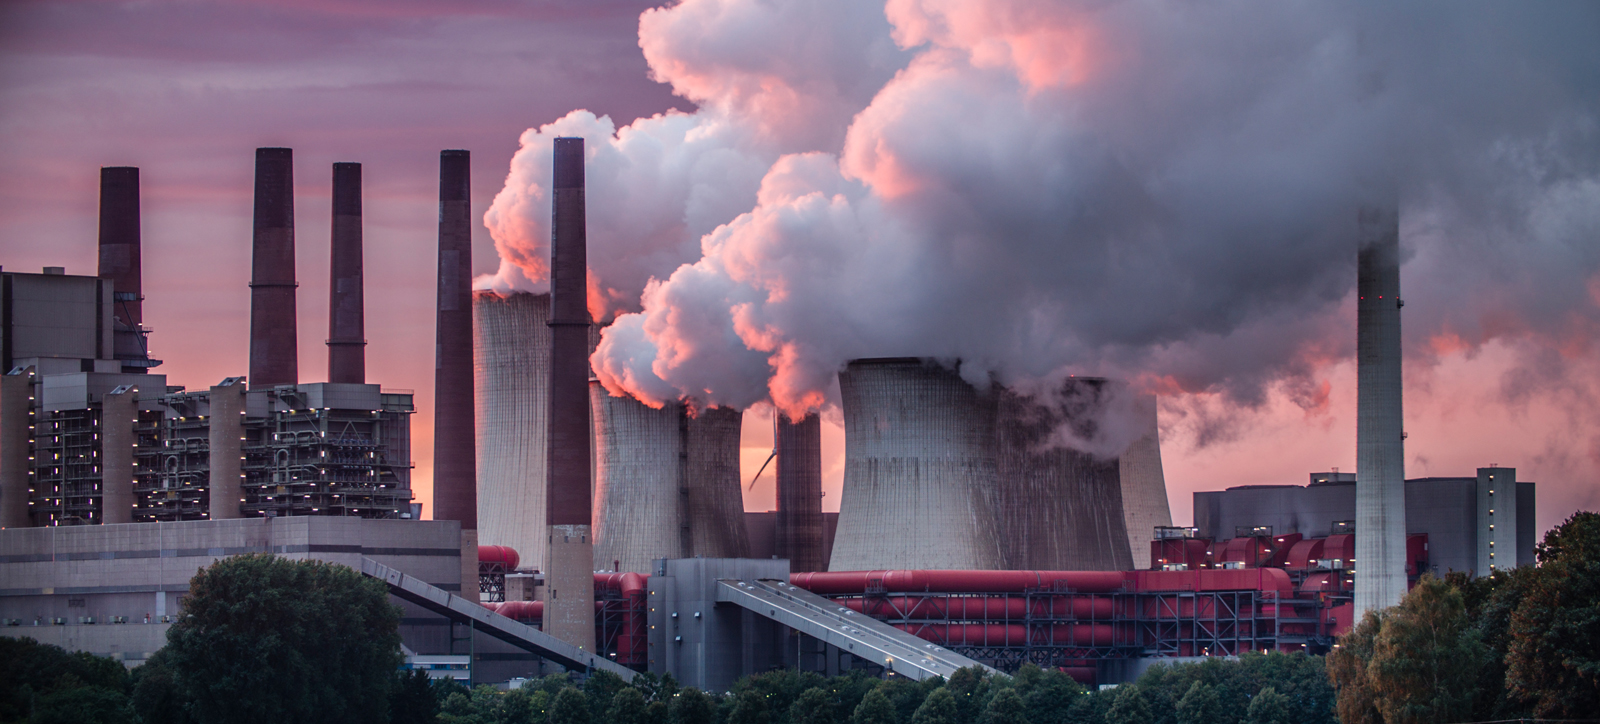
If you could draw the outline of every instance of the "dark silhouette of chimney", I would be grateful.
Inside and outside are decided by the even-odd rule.
[[[113,353],[115,358],[124,361],[123,372],[143,373],[160,362],[149,360],[142,320],[141,234],[139,169],[135,167],[103,167],[101,171],[101,179],[98,276],[113,281]]]
[[[588,346],[591,322],[587,307],[586,220],[583,138],[554,138],[552,206],[551,285],[551,349],[547,457],[547,521],[549,536],[544,631],[586,650],[595,651],[592,568],[590,449],[593,430],[590,421]]]
[[[292,150],[287,148],[258,148],[256,154],[255,196],[253,231],[250,356],[248,384],[252,388],[298,383],[298,358],[297,343]]]
[[[463,531],[474,531],[474,547],[477,522],[474,399],[472,348],[470,162],[468,150],[444,150],[440,157],[440,195],[436,340],[434,488],[434,519],[459,521]]]
[[[361,165],[357,163],[334,163],[333,168],[333,185],[331,242],[328,356],[328,381],[334,383],[364,384],[364,321],[362,191]]]

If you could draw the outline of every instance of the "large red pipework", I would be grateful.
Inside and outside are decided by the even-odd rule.
[[[514,570],[520,562],[520,557],[514,549],[508,546],[478,546],[478,558],[480,565],[487,564],[499,564],[508,570]]]
[[[1107,593],[1124,589],[1128,573],[1113,571],[999,571],[977,570],[904,570],[898,571],[815,572],[790,574],[790,584],[820,595],[864,594],[869,586],[881,586],[885,592],[1006,593],[1020,593],[1030,589],[1057,590],[1079,593]]]
[[[845,600],[840,603],[850,609],[871,616],[885,616],[891,619],[951,620],[974,620],[985,621],[1026,619],[1029,615],[1030,601],[1022,598],[992,597],[914,597],[898,596],[885,598],[862,598]],[[1032,600],[1031,605],[1033,618],[1061,618],[1110,619],[1113,614],[1113,601],[1109,598],[1062,597]]]
[[[623,630],[617,639],[616,661],[625,665],[643,663],[645,651],[638,647],[645,632],[647,613],[645,599],[648,576],[633,572],[618,573],[595,573],[595,591],[608,590],[617,591],[632,613],[626,617]],[[603,608],[606,601],[596,601],[597,615]]]
[[[937,644],[948,646],[1023,646],[1030,643],[1030,627],[1019,624],[893,624],[896,628]],[[1057,624],[1043,627],[1037,626],[1031,629],[1049,640],[1036,640],[1031,643],[1076,646],[1111,646],[1115,640],[1115,626],[1103,624]]]

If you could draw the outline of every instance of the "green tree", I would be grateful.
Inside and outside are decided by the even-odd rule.
[[[40,696],[34,703],[34,710],[28,720],[29,724],[132,724],[138,720],[129,699],[123,692],[100,686],[74,686],[60,688]]]
[[[592,720],[588,698],[582,690],[574,687],[568,687],[561,690],[554,698],[549,709],[548,724],[589,724]]]
[[[132,703],[141,720],[148,723],[179,724],[189,724],[193,721],[187,712],[186,697],[179,688],[175,674],[168,664],[170,657],[167,649],[163,648],[147,659],[145,663],[132,670]],[[428,695],[429,701],[435,701],[430,691]]]
[[[630,687],[624,687],[614,695],[605,713],[604,721],[608,724],[646,724],[646,711],[648,704],[643,693],[637,689]]]
[[[893,703],[885,693],[883,685],[869,691],[862,699],[859,705],[855,708],[852,718],[852,724],[896,724],[900,721]]]
[[[803,692],[790,707],[788,721],[792,724],[837,724],[837,711],[832,694],[820,687],[813,687]]]
[[[1336,689],[1336,708],[1339,721],[1345,724],[1384,724],[1377,706],[1378,694],[1367,678],[1367,667],[1373,656],[1374,644],[1386,613],[1382,611],[1369,611],[1358,624],[1341,636],[1327,657],[1329,678]]]
[[[958,669],[945,684],[945,689],[949,690],[956,703],[958,721],[965,723],[976,721],[986,706],[991,692],[991,682],[985,669],[976,666]]]
[[[0,638],[0,722],[23,721],[36,709],[36,700],[60,691],[86,687],[99,687],[126,697],[130,687],[130,676],[122,664],[109,658],[80,652],[71,654],[59,647],[24,638]],[[88,694],[81,697],[65,697],[60,700],[63,705],[71,701],[85,701],[97,696]]]
[[[400,664],[399,608],[389,603],[383,583],[363,577],[348,567],[317,561],[296,561],[265,554],[251,554],[224,559],[201,571],[192,579],[181,619],[167,632],[170,664],[191,704],[191,712],[200,723],[233,722],[377,723],[389,719],[388,701],[395,671]]]
[[[1061,724],[1070,720],[1073,709],[1079,702],[1084,692],[1082,685],[1060,670],[1053,670],[1028,675],[1029,686],[1025,692],[1019,686],[1018,693],[1022,696],[1028,720],[1034,724]]]
[[[1153,724],[1154,720],[1146,693],[1139,685],[1130,683],[1118,686],[1115,691],[1117,692],[1105,717],[1107,724]]]
[[[765,695],[751,689],[747,689],[736,694],[732,699],[727,718],[727,724],[768,724],[770,716]]]
[[[1176,704],[1175,708],[1178,724],[1210,724],[1223,720],[1223,712],[1217,694],[1213,687],[1197,680],[1192,683],[1186,692]]]
[[[591,706],[591,719],[597,721],[603,720],[617,693],[625,689],[631,688],[628,683],[616,674],[608,671],[599,670],[592,673],[583,683],[582,688]]]
[[[1386,617],[1373,643],[1372,658],[1367,667],[1367,678],[1377,695],[1376,705],[1388,724],[1461,721],[1470,715],[1479,673],[1488,653],[1467,618],[1462,594],[1437,577],[1425,575]]]
[[[1026,707],[1021,697],[1012,688],[1004,688],[997,692],[990,700],[980,720],[980,724],[1029,724]]]
[[[895,707],[897,720],[903,722],[909,722],[931,692],[942,687],[944,680],[940,677],[932,677],[919,682],[902,677],[896,677],[883,683],[880,688]]]
[[[1245,724],[1299,724],[1300,720],[1294,718],[1290,711],[1288,698],[1278,693],[1274,687],[1269,686],[1264,688],[1252,698],[1246,713]]]
[[[1587,717],[1600,710],[1600,514],[1580,511],[1549,533],[1537,550],[1540,570],[1510,618],[1506,663],[1506,684],[1512,696],[1529,704],[1537,717]]]
[[[947,688],[939,688],[930,693],[916,711],[911,720],[912,724],[969,724],[960,718],[958,705],[952,692]]]
[[[686,687],[677,692],[669,704],[668,709],[671,724],[712,724],[715,720],[715,703],[710,696],[693,687]]]
[[[440,710],[440,703],[433,686],[431,679],[426,671],[417,669],[400,672],[393,688],[390,703],[390,724],[431,724],[437,720]],[[144,718],[148,721],[167,721],[164,719],[153,719],[147,714]],[[134,701],[138,702],[138,684]]]

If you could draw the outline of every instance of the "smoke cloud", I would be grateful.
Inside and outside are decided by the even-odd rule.
[[[957,360],[969,381],[1028,385],[1078,372],[1130,378],[1144,391],[1210,394],[1247,409],[1278,390],[1312,414],[1330,399],[1316,371],[1353,354],[1355,209],[1368,204],[1399,204],[1407,297],[1428,300],[1407,306],[1407,356],[1424,363],[1499,340],[1529,352],[1507,396],[1591,364],[1600,314],[1600,49],[1592,40],[1600,15],[1594,5],[1202,3],[1062,3],[1021,0],[892,0],[886,4],[691,0],[641,17],[640,43],[655,75],[700,108],[639,121],[621,130],[580,111],[526,134],[505,188],[486,219],[503,254],[501,273],[485,283],[514,286],[542,281],[551,135],[590,138],[591,222],[592,310],[614,319],[592,360],[606,388],[654,403],[683,397],[740,408],[768,399],[791,415],[828,406],[833,376],[849,358],[909,355]],[[1201,442],[1227,427],[1201,415]]]

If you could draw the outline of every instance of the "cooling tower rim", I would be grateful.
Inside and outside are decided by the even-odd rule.
[[[471,291],[473,299],[487,299],[491,298],[500,299],[507,299],[526,296],[527,297],[550,296],[550,292],[535,292],[523,290],[515,290],[503,291],[492,289],[475,289]]]

